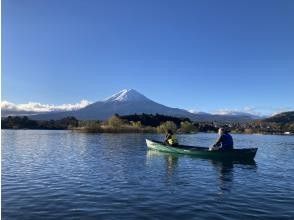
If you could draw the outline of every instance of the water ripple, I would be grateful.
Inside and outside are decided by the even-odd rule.
[[[294,147],[294,137],[289,136],[251,135],[234,135],[235,143],[240,147],[259,147],[255,163],[246,164],[236,163],[226,163],[218,161],[200,159],[187,156],[178,156],[146,150],[145,138],[160,139],[162,135],[146,134],[84,134],[67,131],[56,131],[2,130],[2,219],[183,219],[294,219],[294,169],[293,165]],[[179,137],[181,143],[196,145],[209,146],[216,138],[214,134],[200,134],[193,135],[183,135]]]

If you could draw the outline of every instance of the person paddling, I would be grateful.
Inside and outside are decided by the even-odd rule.
[[[218,132],[219,136],[218,140],[216,142],[210,150],[232,150],[233,148],[233,139],[231,135],[229,134],[229,130],[226,128],[219,128]]]
[[[178,142],[175,136],[171,130],[169,129],[167,132],[164,143],[168,145],[174,146],[178,145]]]

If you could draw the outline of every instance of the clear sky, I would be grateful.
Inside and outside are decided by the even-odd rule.
[[[150,98],[165,105],[211,112],[220,109],[243,109],[248,106],[260,112],[273,111],[284,108],[294,108],[294,0],[249,0],[245,1],[193,0],[115,0],[2,0],[2,99],[16,103],[25,103],[31,101],[54,104],[75,103],[82,99],[97,101],[125,88],[133,88]]]

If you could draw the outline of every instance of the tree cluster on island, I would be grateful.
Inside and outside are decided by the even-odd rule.
[[[186,118],[181,118],[156,114],[157,115],[147,114],[137,114],[124,116],[120,116],[117,114],[104,121],[80,121],[79,125],[76,129],[81,131],[92,132],[99,132],[122,133],[131,133],[129,132],[138,133],[165,133],[169,128],[175,132],[190,133],[199,131],[195,127],[190,119]]]

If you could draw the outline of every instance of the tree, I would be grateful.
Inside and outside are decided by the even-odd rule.
[[[167,133],[168,130],[171,130],[172,132],[176,132],[177,128],[176,124],[174,122],[170,121],[167,121],[161,124],[161,125],[157,127],[157,132],[160,133]]]
[[[124,120],[123,120],[117,116],[115,115],[113,116],[112,117],[108,119],[107,124],[112,127],[115,128],[119,128],[124,124]]]
[[[180,127],[181,125],[180,130],[181,132],[186,133],[196,132],[198,130],[196,126],[194,126],[191,122],[185,121],[183,122],[181,122]]]
[[[141,121],[132,121],[130,122],[133,127],[140,128],[142,127],[142,125]]]

